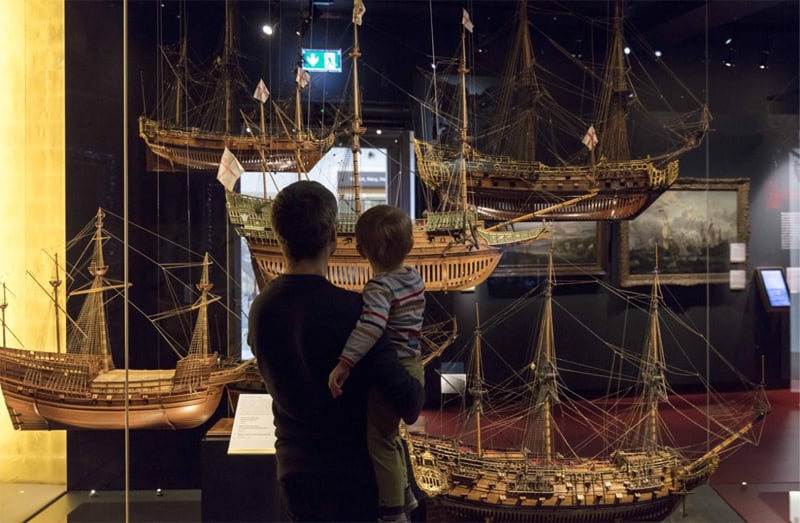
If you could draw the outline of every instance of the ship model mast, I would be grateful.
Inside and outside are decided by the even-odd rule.
[[[481,219],[493,221],[510,220],[544,211],[549,221],[627,220],[635,217],[656,200],[678,177],[678,156],[700,145],[708,129],[709,117],[707,109],[688,92],[684,98],[700,105],[701,109],[678,115],[648,73],[634,74],[624,52],[623,21],[621,7],[617,6],[611,26],[604,71],[595,73],[590,65],[581,63],[553,39],[548,39],[555,53],[565,53],[567,62],[578,62],[583,75],[591,75],[600,87],[597,93],[585,93],[582,88],[569,85],[567,90],[582,94],[572,99],[563,97],[558,101],[549,93],[545,79],[561,91],[571,79],[558,73],[538,74],[545,69],[534,58],[528,21],[528,1],[517,3],[516,28],[499,92],[491,95],[486,104],[493,112],[484,119],[492,121],[478,129],[466,161],[467,191]],[[426,185],[445,199],[450,192],[447,170],[463,162],[463,144],[447,144],[441,134],[438,143],[415,139],[420,177]],[[636,121],[638,126],[655,124],[661,132],[634,158],[629,139],[629,121]],[[633,78],[652,82],[644,92],[656,91],[659,95],[642,101],[632,82]],[[578,109],[587,97],[596,99],[595,112],[590,121],[584,121]],[[597,194],[590,199],[575,200],[593,191]],[[667,68],[659,60],[656,67]]]
[[[460,194],[457,199],[446,201],[442,209],[427,209],[425,218],[414,220],[414,247],[406,258],[406,264],[415,266],[425,282],[427,291],[445,291],[471,288],[485,281],[495,269],[505,249],[533,241],[544,232],[544,228],[531,231],[502,230],[498,227],[486,229],[467,202],[466,172],[463,168],[453,173],[457,178]],[[362,124],[359,60],[361,56],[359,36],[363,4],[360,0],[354,1],[353,29],[352,71],[353,79],[353,113],[351,125],[351,148],[353,159],[353,184],[351,199],[340,201],[337,248],[329,260],[328,279],[338,286],[359,291],[373,275],[368,262],[359,255],[355,247],[354,234],[355,224],[362,211],[363,206],[360,170],[361,136],[366,132]],[[270,199],[238,194],[229,189],[226,193],[229,219],[238,233],[247,240],[260,288],[285,270],[285,261],[270,223]],[[464,105],[462,159],[468,154],[466,122],[466,102]],[[462,79],[466,72],[466,54],[462,54]]]
[[[275,106],[277,129],[267,130],[263,111],[266,98],[260,104],[260,131],[257,135],[253,130],[259,125],[250,125],[250,118],[238,104],[247,96],[237,87],[246,82],[239,65],[236,33],[235,0],[225,0],[224,39],[220,55],[212,65],[215,70],[216,79],[207,92],[190,93],[189,88],[207,83],[190,77],[195,71],[190,71],[187,55],[187,30],[182,22],[179,58],[176,65],[171,64],[163,49],[162,54],[169,65],[174,77],[169,93],[159,99],[156,116],[140,116],[138,133],[148,147],[147,170],[168,172],[210,171],[219,169],[221,155],[226,148],[235,153],[242,165],[256,171],[264,163],[273,172],[308,172],[333,145],[334,133],[321,130],[315,134],[309,129],[303,129],[298,87],[295,94],[295,115],[293,121]],[[236,126],[240,116],[247,124],[247,133],[242,133]],[[181,2],[180,7],[185,15],[185,6]],[[203,102],[193,104],[193,98]],[[181,16],[182,21],[188,20],[187,16]]]

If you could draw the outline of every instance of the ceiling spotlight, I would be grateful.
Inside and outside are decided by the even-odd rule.
[[[262,26],[262,30],[265,35],[270,36],[274,34],[274,29],[273,25],[269,24],[266,24]]]
[[[382,135],[382,131],[381,129],[377,129],[376,132],[377,135]]]
[[[654,53],[655,56],[659,58],[662,56],[662,52],[659,50],[655,50]]]
[[[631,52],[631,50],[629,46],[625,46],[623,50],[625,55],[629,55]]]
[[[583,40],[581,37],[575,39],[573,46],[573,49],[571,53],[572,56],[578,58],[582,58]]]
[[[311,16],[304,16],[301,22],[300,22],[296,31],[296,35],[302,38],[305,34],[308,29],[311,25]]]
[[[768,69],[769,65],[769,61],[770,53],[768,50],[763,50],[761,53],[759,63],[758,65],[759,69]]]
[[[735,67],[736,50],[734,47],[730,47],[724,59],[723,60],[723,64],[727,67]]]

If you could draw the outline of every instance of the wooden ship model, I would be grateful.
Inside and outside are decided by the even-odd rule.
[[[466,154],[462,154],[456,170],[452,172],[453,182],[459,188],[452,198],[443,198],[439,207],[425,211],[425,218],[414,220],[414,247],[406,259],[406,264],[414,266],[422,276],[428,291],[447,291],[469,289],[485,281],[497,266],[503,253],[509,248],[534,241],[545,231],[544,227],[530,230],[515,231],[509,227],[510,222],[487,227],[478,217],[477,210],[468,199],[467,188]],[[358,37],[361,15],[354,11],[354,47],[350,55],[353,61],[353,98],[354,114],[351,126],[353,163],[353,191],[352,212],[345,213],[340,209],[336,250],[329,260],[328,279],[336,285],[359,292],[372,275],[369,263],[358,254],[355,245],[355,224],[361,212],[359,170],[360,136],[367,130],[362,126],[358,77],[358,60],[361,55]],[[284,272],[285,262],[269,221],[270,200],[266,197],[257,197],[226,191],[229,220],[239,235],[246,239],[260,286]],[[462,51],[461,73],[462,91],[461,148],[467,150],[467,126],[468,122],[465,85],[466,57]],[[517,220],[521,220],[543,215],[595,195],[593,191],[569,201],[557,203]]]
[[[186,27],[175,64],[169,63],[172,80],[160,96],[153,116],[144,115],[139,118],[139,135],[147,146],[147,169],[165,172],[217,171],[222,153],[226,148],[233,152],[244,166],[257,171],[264,165],[273,172],[308,172],[334,144],[334,132],[304,128],[300,101],[302,89],[308,85],[308,77],[298,72],[292,108],[272,101],[267,88],[262,82],[252,88],[256,90],[252,95],[238,59],[233,0],[225,0],[225,35],[223,48],[208,78],[195,78],[187,56]],[[265,121],[265,105],[271,108],[269,122]]]
[[[85,297],[80,312],[68,331],[66,352],[51,352],[4,346],[0,348],[0,386],[13,426],[19,430],[43,430],[73,428],[95,429],[185,429],[199,426],[210,418],[217,408],[227,384],[244,379],[246,370],[253,362],[225,363],[209,346],[207,306],[221,298],[210,293],[213,286],[209,281],[207,253],[203,261],[202,277],[198,285],[199,298],[183,312],[196,311],[196,320],[187,354],[179,359],[174,369],[132,369],[116,368],[111,355],[106,310],[107,294],[121,291],[125,284],[111,282],[105,278],[108,270],[103,258],[103,243],[107,239],[103,227],[104,212],[98,210],[91,243],[93,251],[88,269],[92,279],[88,287],[70,292],[69,297],[80,296]],[[56,311],[62,310],[57,301],[57,285],[61,283],[56,277],[53,282]]]
[[[697,108],[678,116],[654,83],[638,91],[631,82],[633,57],[626,56],[621,8],[617,4],[604,67],[599,73],[584,76],[581,82],[587,85],[599,85],[599,96],[585,92],[580,86],[564,86],[569,80],[560,73],[547,71],[538,63],[531,41],[527,0],[517,2],[516,29],[500,86],[475,103],[488,106],[486,121],[466,151],[456,138],[449,144],[445,133],[437,140],[415,139],[419,174],[426,185],[444,195],[450,192],[451,173],[463,168],[467,170],[467,191],[481,218],[488,220],[506,220],[529,214],[597,190],[595,197],[547,212],[549,220],[626,220],[634,217],[646,208],[676,180],[679,174],[678,156],[699,146],[708,129],[709,113],[689,92],[684,98],[697,102]],[[579,92],[595,103],[594,114],[586,119],[563,105],[563,95],[557,101],[548,88],[562,94],[566,91]],[[633,156],[630,133],[638,133],[637,140],[653,140],[646,153]],[[575,54],[552,41],[554,49],[551,54],[564,53],[563,63],[578,62]],[[582,72],[592,71],[592,66],[580,62]],[[439,118],[437,113],[436,128],[451,120]],[[648,101],[659,106],[651,111],[644,109]],[[653,79],[652,75],[638,75],[637,79]],[[654,51],[640,46],[640,54]],[[636,56],[637,66],[647,58]],[[457,89],[451,88],[453,98],[458,99]],[[632,116],[639,116],[633,131]],[[569,102],[577,107],[586,101]],[[663,148],[662,152],[654,153],[654,147]],[[657,57],[657,66],[666,67]]]
[[[556,355],[552,313],[553,281],[552,260],[549,276],[542,289],[541,317],[533,357],[514,377],[523,382],[522,390],[502,391],[485,381],[482,371],[481,334],[486,332],[478,321],[466,388],[472,405],[465,405],[462,431],[456,435],[435,435],[410,427],[405,433],[416,483],[430,498],[428,507],[445,521],[601,522],[618,521],[659,521],[667,517],[687,494],[708,480],[717,467],[722,455],[748,442],[757,443],[769,405],[762,387],[752,386],[752,394],[710,402],[705,396],[694,402],[672,393],[666,374],[678,375],[681,371],[666,359],[659,314],[662,301],[657,272],[648,306],[649,321],[642,354],[639,358],[610,343],[605,345],[619,356],[616,366],[622,371],[623,361],[633,362],[632,371],[614,378],[616,384],[633,382],[628,394],[588,400],[565,387],[562,367],[569,363]],[[488,420],[494,415],[501,419],[491,437],[509,442],[508,448],[486,446]],[[492,328],[522,310],[526,295],[490,321]],[[690,434],[671,434],[669,419],[696,427]],[[600,370],[580,362],[570,369],[585,376]],[[508,407],[500,406],[502,394],[511,401]],[[672,418],[667,417],[666,406],[675,409]],[[692,368],[684,376],[699,374]]]

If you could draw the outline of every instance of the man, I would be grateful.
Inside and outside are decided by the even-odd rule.
[[[421,384],[407,373],[384,336],[352,372],[341,397],[334,400],[328,390],[328,373],[336,364],[342,348],[360,315],[362,306],[360,295],[334,286],[326,279],[327,263],[336,246],[337,201],[331,192],[319,183],[302,181],[286,187],[272,202],[271,222],[287,261],[286,272],[273,281],[254,301],[249,314],[249,342],[255,353],[261,374],[273,399],[273,411],[275,419],[278,478],[290,518],[301,521],[376,521],[378,517],[376,483],[366,444],[366,418],[367,392],[371,386],[377,387],[396,414],[408,423],[414,423],[425,399]]]

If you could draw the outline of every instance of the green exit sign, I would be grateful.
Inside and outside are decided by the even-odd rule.
[[[341,50],[317,49],[302,49],[303,69],[314,72],[342,72],[342,67]]]

